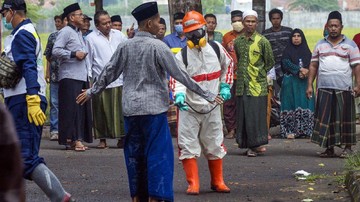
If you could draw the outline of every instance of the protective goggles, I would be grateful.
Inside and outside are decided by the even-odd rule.
[[[194,30],[190,32],[186,33],[185,32],[185,36],[188,38],[186,39],[197,39],[201,38],[205,36],[205,30],[203,28],[199,28],[201,29]]]

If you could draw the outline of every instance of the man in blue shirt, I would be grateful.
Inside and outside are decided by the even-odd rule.
[[[182,48],[186,46],[187,40],[183,31],[183,26],[182,24],[183,18],[185,14],[180,12],[179,13],[175,13],[173,18],[174,20],[174,28],[175,32],[166,36],[165,37],[163,40],[167,45],[170,49],[177,48]]]

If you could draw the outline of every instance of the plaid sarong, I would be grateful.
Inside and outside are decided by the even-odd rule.
[[[311,142],[318,144],[322,147],[326,148],[334,146],[338,146],[343,145],[348,146],[356,144],[356,137],[355,133],[356,129],[355,120],[355,111],[354,98],[351,93],[351,91],[343,91],[331,89],[318,89],[318,93],[315,111],[315,121],[314,132],[311,138]]]

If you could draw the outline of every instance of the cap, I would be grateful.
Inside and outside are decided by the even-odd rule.
[[[158,12],[157,2],[146,2],[148,3],[144,3],[135,8],[131,13],[137,21],[138,22],[140,22],[153,16],[159,13]]]
[[[166,23],[164,19],[165,18],[160,18],[160,24],[166,25]]]
[[[26,8],[26,4],[24,0],[5,0],[0,11],[0,12],[4,12],[2,11],[10,9],[15,10],[22,10],[26,11],[27,10]]]
[[[173,17],[173,19],[174,21],[179,19],[183,19],[185,15],[184,13],[180,12],[176,13],[175,13]]]
[[[342,16],[340,12],[336,11],[333,11],[329,13],[327,21],[328,21],[332,19],[338,19],[341,23],[342,21]]]
[[[121,22],[122,24],[122,20],[120,16],[121,15],[115,15],[111,17],[111,22]]]
[[[75,4],[72,4],[68,6],[63,9],[64,13],[63,14],[65,17],[69,15],[70,13],[75,11],[77,10],[81,10],[81,9],[78,3],[73,3]]]
[[[231,11],[231,18],[236,17],[242,17],[243,13],[242,11],[238,10],[235,10]]]
[[[258,15],[256,11],[252,10],[247,10],[243,12],[243,17],[242,18],[244,21],[246,17],[249,16],[256,16],[254,17],[258,18]]]
[[[91,21],[93,19],[87,15],[84,14],[83,17],[84,20],[88,20]]]

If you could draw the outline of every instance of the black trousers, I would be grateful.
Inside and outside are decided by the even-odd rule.
[[[76,104],[76,97],[81,93],[83,89],[89,88],[88,82],[70,79],[62,79],[59,83],[59,122],[59,144],[63,145],[67,145],[67,139],[71,139],[72,141],[79,140],[84,141],[90,143],[93,141],[92,134],[92,124],[91,105],[89,101],[83,105]]]

